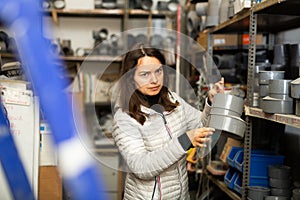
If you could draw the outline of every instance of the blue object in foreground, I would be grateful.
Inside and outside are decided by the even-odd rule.
[[[7,179],[7,182],[11,190],[12,195],[15,200],[34,200],[34,195],[27,176],[19,156],[11,133],[10,128],[7,117],[2,104],[0,103],[0,159],[3,170],[5,175]],[[1,98],[0,101],[1,102]]]
[[[66,183],[67,188],[71,191],[72,195],[75,199],[108,199],[102,191],[105,191],[105,186],[102,181],[96,164],[83,147],[76,133],[85,130],[77,130],[74,117],[75,115],[72,111],[71,102],[67,95],[63,90],[64,86],[66,85],[64,81],[59,79],[58,75],[60,71],[57,66],[53,64],[53,59],[57,60],[51,53],[43,37],[43,27],[45,27],[41,10],[42,0],[1,0],[0,9],[0,19],[15,33],[18,50],[25,67],[25,71],[30,78],[34,88],[34,92],[36,92],[40,100],[40,104],[45,114],[47,121],[50,125],[54,138],[54,143],[58,151],[59,163],[60,171]]]

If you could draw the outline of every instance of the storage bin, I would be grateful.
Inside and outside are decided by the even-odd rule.
[[[284,160],[285,157],[280,155],[275,155],[274,153],[266,151],[258,151],[254,150],[256,151],[252,151],[251,155],[251,159],[250,176],[257,177],[268,177],[268,166],[270,165],[279,164],[283,164]]]
[[[238,174],[234,182],[234,188],[233,189],[240,194],[242,194],[242,175],[243,177],[242,173],[238,173]]]
[[[233,146],[230,151],[226,159],[227,164],[232,167],[235,167],[235,157],[237,152],[241,150],[243,150],[243,148],[241,147],[235,147]]]
[[[236,152],[236,155],[234,161],[234,166],[238,171],[243,172],[243,164],[244,154],[244,150],[240,150]]]
[[[268,187],[268,178],[262,177],[251,177],[250,175],[249,186],[257,186]],[[234,181],[234,184],[233,189],[237,192],[241,194],[242,194],[242,182],[243,174],[238,172]]]
[[[284,156],[274,154],[273,152],[261,150],[252,150],[251,153],[251,158],[250,175],[249,186],[259,186],[268,187],[269,185],[268,170],[268,166],[270,165],[279,164],[283,164],[284,158]],[[235,172],[238,172],[237,176],[234,181],[235,181],[234,185],[235,189],[237,192],[241,191],[242,176],[244,159],[244,152],[243,148],[241,148],[235,147],[229,154],[227,158],[227,163],[232,166],[235,170]]]
[[[269,183],[268,178],[266,177],[254,177],[250,176],[249,185],[250,186],[257,186],[268,187]],[[243,174],[239,172],[238,173],[235,179],[234,183],[234,187],[233,189],[237,192],[241,194],[242,194],[242,182]]]
[[[284,160],[284,156],[274,154],[273,152],[260,150],[252,150],[251,155],[251,157],[250,176],[257,177],[268,177],[268,166],[270,165],[279,164],[283,164]],[[243,172],[243,166],[244,154],[243,150],[241,150],[236,152],[236,155],[234,159],[234,167],[240,171],[241,172]]]
[[[239,172],[235,169],[231,167],[227,170],[227,171],[224,177],[224,182],[229,188],[233,189],[234,187],[234,183],[236,179],[239,174]]]
[[[269,187],[269,180],[267,176],[254,176],[250,175],[249,186],[258,186]]]
[[[241,150],[237,151],[234,159],[234,167],[237,169],[241,172],[243,172],[244,151],[243,147]],[[252,157],[255,157],[256,154],[260,154],[262,155],[266,154],[270,154],[270,152],[261,150],[252,150],[251,157],[251,165],[252,163]]]

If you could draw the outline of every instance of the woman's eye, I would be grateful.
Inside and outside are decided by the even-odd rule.
[[[140,76],[145,77],[149,76],[148,75],[148,73],[142,73],[144,74],[140,74]]]
[[[158,74],[159,74],[163,71],[162,68],[160,68],[155,72]]]

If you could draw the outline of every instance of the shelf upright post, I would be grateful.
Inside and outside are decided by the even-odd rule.
[[[129,13],[129,8],[130,10],[129,5],[129,0],[125,0],[124,5],[124,14],[122,27],[123,31],[127,31],[128,29]]]
[[[207,41],[207,48],[208,46],[207,50],[210,56],[213,56],[213,34],[209,32],[208,34]]]
[[[124,9],[123,7],[124,12],[122,20],[121,29],[121,30],[123,33],[121,34],[123,38],[124,44],[124,49],[127,53],[128,47],[129,49],[127,41],[128,39],[128,31],[127,33],[128,29],[129,15],[129,0],[124,0]]]
[[[212,60],[213,56],[213,33],[209,32],[208,31],[207,44],[207,49],[209,58],[208,56],[206,59],[207,70],[209,71],[208,74],[214,74],[212,73],[213,67],[213,58]],[[207,83],[206,83],[208,87],[210,87],[209,82],[208,80]],[[207,79],[209,79],[208,76]]]
[[[257,23],[257,16],[254,12],[253,7],[256,2],[256,0],[251,0],[250,18],[249,35],[250,36],[248,56],[248,64],[247,87],[247,102],[248,106],[253,106],[254,102],[253,94],[254,86],[255,67],[256,51],[256,45]],[[249,187],[250,177],[251,156],[252,140],[252,119],[248,116],[246,116],[247,127],[245,132],[244,145],[244,164],[243,169],[242,194],[242,198],[243,200],[247,199],[248,185]]]

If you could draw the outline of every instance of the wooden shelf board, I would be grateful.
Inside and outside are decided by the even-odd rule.
[[[90,55],[88,56],[61,56],[61,59],[65,61],[76,62],[90,61],[95,62],[99,62],[97,61],[104,62],[121,62],[122,60],[123,59],[119,57],[117,58],[113,56],[107,55]]]
[[[44,13],[49,14],[55,13],[59,16],[65,16],[82,17],[86,16],[84,17],[105,16],[109,17],[118,16],[123,16],[124,12],[124,10],[122,9],[64,9],[60,10],[56,9],[51,9],[53,10],[48,10],[44,11]]]
[[[140,9],[129,9],[127,12],[123,9],[64,9],[60,10],[56,9],[52,9],[50,10],[45,10],[44,13],[48,15],[52,15],[54,14],[60,16],[81,17],[95,17],[99,16],[104,17],[122,17],[126,13],[130,15],[128,16],[133,16],[148,17],[150,13],[150,11],[148,11]],[[158,17],[171,16],[175,15],[175,13],[168,11],[166,11],[152,10],[151,13],[153,17]]]
[[[211,175],[207,175],[209,180],[211,181],[217,186],[231,198],[231,199],[236,200],[241,200],[241,197],[237,194],[228,188],[226,184],[224,182],[217,179]]]
[[[257,108],[245,106],[245,114],[249,116],[260,118],[280,123],[298,128],[300,128],[300,117],[295,115],[279,114],[270,114],[263,112],[263,110],[259,108]]]
[[[130,9],[128,12],[129,15],[132,16],[141,16],[148,17],[151,13],[152,15],[152,17],[159,17],[172,16],[176,14],[169,11],[162,11],[156,10],[148,11],[140,9]]]
[[[248,8],[247,10],[246,10],[239,14],[234,15],[234,17],[230,19],[229,19],[222,23],[210,29],[209,28],[209,33],[215,33],[213,34],[220,33],[233,33],[231,32],[239,33],[248,32],[249,30],[249,20],[250,12]]]

